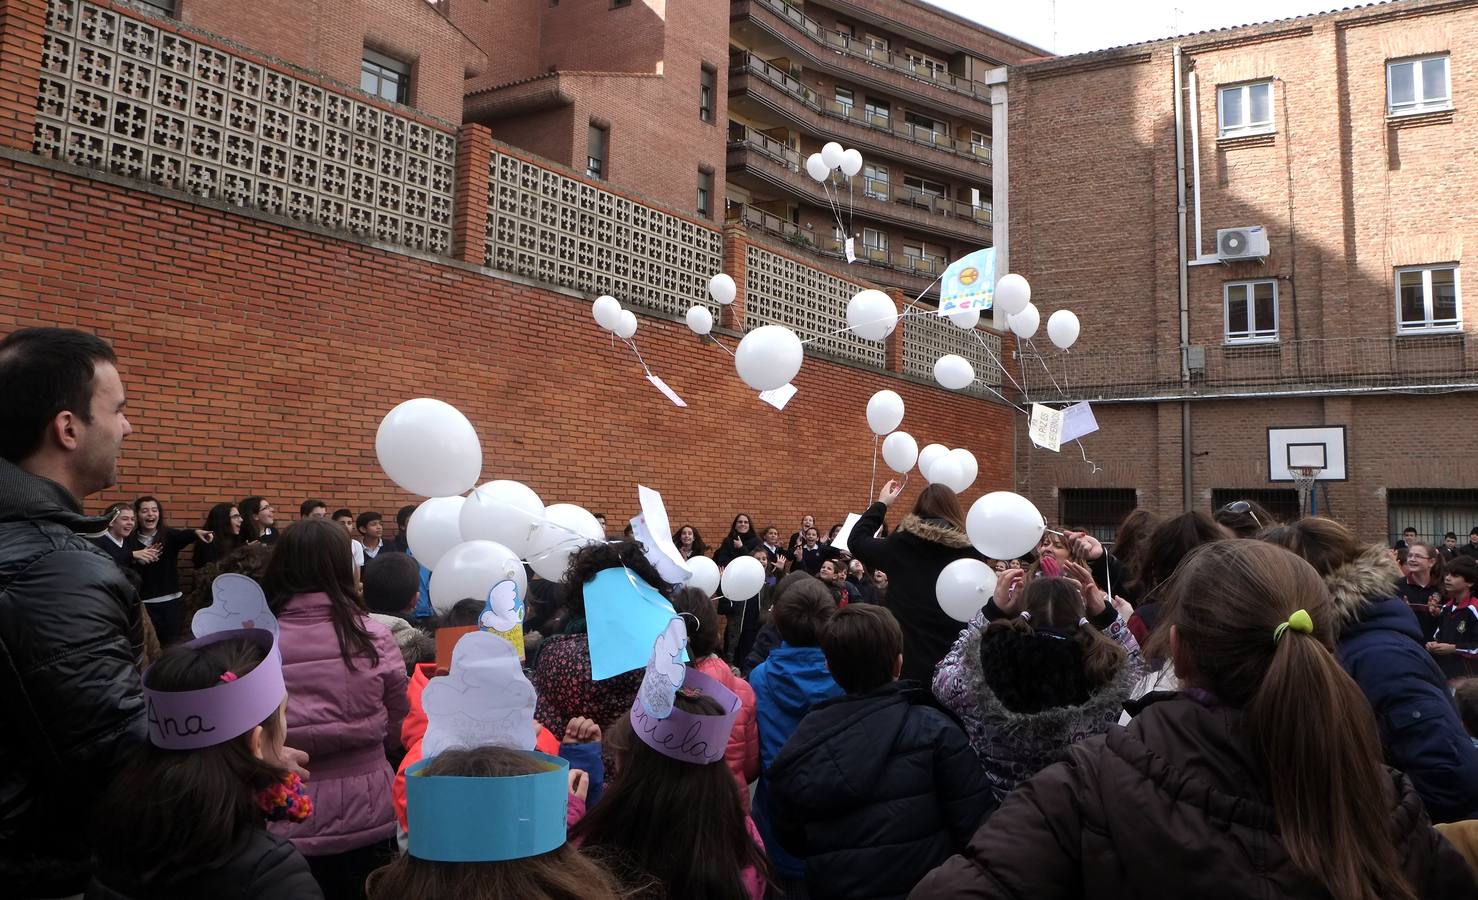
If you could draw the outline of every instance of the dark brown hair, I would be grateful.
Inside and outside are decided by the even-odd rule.
[[[793,647],[813,647],[819,645],[821,634],[837,609],[835,597],[825,583],[807,573],[798,572],[789,575],[775,586],[777,595],[771,615],[782,640]]]
[[[350,670],[355,670],[354,657],[367,658],[372,666],[378,665],[380,658],[373,639],[364,623],[366,613],[355,582],[349,535],[343,526],[328,519],[309,518],[299,521],[283,532],[276,542],[261,582],[272,612],[276,615],[297,595],[318,592],[326,593],[330,600],[330,618],[333,623],[343,661]]]
[[[196,611],[210,606],[213,601],[212,583],[218,575],[233,573],[244,575],[260,583],[272,555],[272,546],[257,543],[239,546],[217,561],[196,568],[194,575],[194,585],[184,602],[184,619],[188,622]],[[219,535],[213,543],[220,541]]]
[[[413,558],[404,553],[385,551],[368,560],[361,572],[364,599],[367,607],[374,612],[404,617],[409,613],[420,591],[420,566]]]
[[[961,532],[965,530],[965,515],[956,493],[950,488],[941,484],[930,484],[921,493],[915,502],[912,513],[922,519],[939,519],[947,521]]]
[[[1136,573],[1139,568],[1139,557],[1142,553],[1150,535],[1161,520],[1158,515],[1143,507],[1137,507],[1125,516],[1116,529],[1112,552],[1121,564],[1131,573]]]
[[[654,880],[666,887],[666,897],[712,900],[750,900],[740,877],[745,868],[754,867],[767,882],[772,880],[767,856],[750,835],[734,776],[722,760],[702,766],[676,760],[656,751],[633,735],[628,716],[619,717],[607,740],[617,760],[617,776],[600,801],[571,831],[571,837],[581,840],[584,851],[604,861],[631,889]],[[679,693],[674,703],[679,710],[700,715],[721,715],[721,706],[708,696]]]
[[[1337,569],[1353,562],[1371,548],[1358,540],[1351,531],[1338,521],[1320,517],[1307,517],[1290,524],[1267,528],[1258,535],[1259,540],[1284,548],[1309,563],[1321,577],[1327,577]]]
[[[715,602],[702,590],[689,587],[676,590],[672,597],[673,609],[682,617],[686,625],[691,659],[697,661],[715,653],[719,645],[719,623]]]
[[[1127,653],[1121,645],[1104,635],[1092,623],[1080,624],[1086,613],[1080,585],[1074,580],[1064,577],[1043,577],[1028,581],[1019,603],[1019,610],[1027,614],[992,622],[987,628],[987,634],[1009,630],[1023,636],[1037,637],[1039,632],[1062,636],[1076,648],[1083,683],[1089,693],[1114,679],[1127,660]],[[1045,705],[1064,705],[1069,702],[1083,702],[1085,696]],[[1033,642],[1040,649],[1056,649],[1054,644]]]
[[[1470,736],[1478,736],[1478,678],[1467,678],[1458,682],[1454,690],[1454,698],[1465,729]]]
[[[1291,552],[1265,542],[1241,539],[1212,542],[1193,551],[1166,588],[1166,607],[1151,642],[1163,655],[1173,627],[1176,640],[1174,663],[1181,682],[1210,691],[1221,703],[1244,710],[1242,723],[1260,766],[1280,837],[1294,864],[1320,882],[1331,896],[1353,900],[1411,900],[1415,896],[1391,841],[1388,822],[1393,782],[1384,767],[1377,725],[1365,696],[1334,658],[1335,614],[1326,586],[1315,568]],[[1297,610],[1305,610],[1315,626],[1311,635],[1288,630],[1276,640],[1275,629]]]
[[[1189,511],[1162,521],[1150,535],[1139,558],[1139,586],[1142,596],[1167,581],[1188,554],[1197,547],[1210,542],[1228,539],[1234,535],[1202,511]]]
[[[1278,519],[1266,508],[1254,501],[1240,500],[1229,503],[1216,510],[1214,514],[1214,520],[1238,537],[1253,537],[1263,530],[1279,524]],[[1238,503],[1245,503],[1247,508],[1240,512],[1234,512],[1229,508]]]
[[[671,589],[645,555],[640,545],[632,540],[616,542],[597,542],[580,547],[570,554],[567,568],[562,581],[565,607],[571,616],[582,617],[586,614],[583,590],[585,583],[605,569],[625,567],[663,595],[669,594]]]
[[[1445,563],[1445,575],[1454,575],[1462,578],[1468,582],[1470,589],[1478,587],[1478,562],[1471,557],[1463,555],[1450,560]]]
[[[404,853],[391,863],[372,872],[365,885],[368,900],[399,900],[403,898],[423,897],[438,900],[500,900],[513,897],[522,900],[618,900],[623,896],[617,881],[605,867],[567,843],[557,849],[537,856],[497,862],[441,862],[422,860]],[[425,776],[500,777],[527,775],[543,771],[547,766],[525,752],[494,746],[471,749],[449,749],[436,756],[424,769]]]
[[[871,604],[853,603],[840,610],[834,615],[821,636],[821,646],[833,679],[848,693],[862,693],[880,688],[894,681],[895,665],[904,648],[901,629],[893,614],[884,607]]]

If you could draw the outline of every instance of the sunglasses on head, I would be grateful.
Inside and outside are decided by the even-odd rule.
[[[1259,529],[1263,527],[1260,521],[1253,511],[1250,502],[1243,500],[1239,500],[1226,504],[1222,509],[1222,511],[1238,515],[1246,514],[1252,517],[1255,524]]]

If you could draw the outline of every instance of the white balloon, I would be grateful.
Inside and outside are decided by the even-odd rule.
[[[953,390],[960,390],[970,385],[976,376],[973,367],[967,360],[960,356],[948,353],[937,360],[934,367],[934,375],[936,380],[941,386]]]
[[[934,461],[925,477],[930,484],[938,484],[952,489],[962,479],[962,472],[959,462],[947,453],[946,455]]]
[[[941,444],[934,443],[924,447],[918,455],[917,462],[920,473],[928,480],[930,469],[934,463],[948,453],[950,449]]]
[[[996,576],[991,567],[981,560],[970,558],[962,558],[949,563],[940,573],[936,581],[936,597],[941,609],[952,618],[960,622],[970,622],[993,595],[996,585]]]
[[[543,519],[544,505],[536,493],[521,482],[506,480],[494,480],[486,483],[475,489],[462,506],[460,514],[460,531],[465,540],[487,540],[502,544],[521,556],[528,554],[533,538]]]
[[[773,390],[788,385],[799,371],[804,357],[804,348],[799,338],[788,328],[778,325],[764,325],[746,334],[734,354],[736,370],[745,383],[757,391]]]
[[[447,551],[463,542],[460,525],[460,514],[466,499],[460,496],[434,497],[421,503],[412,514],[407,525],[407,538],[410,552],[422,566],[434,571],[438,562]]]
[[[442,497],[462,494],[476,484],[482,465],[482,451],[476,431],[464,415],[454,407],[442,401],[429,398],[418,398],[403,402],[386,414],[378,428],[375,441],[377,458],[386,475],[406,492],[428,497]]]
[[[734,602],[743,602],[757,595],[763,586],[765,578],[764,565],[751,556],[739,556],[729,563],[722,572],[721,584],[724,597]]]
[[[848,326],[857,336],[867,340],[882,340],[892,333],[897,323],[897,308],[892,298],[882,291],[874,289],[866,289],[855,294],[848,303],[846,313]]]
[[[732,277],[725,273],[717,273],[710,278],[708,289],[713,300],[721,305],[728,305],[735,299],[737,291],[736,285]]]
[[[980,309],[972,309],[964,311],[950,314],[947,316],[953,324],[962,329],[968,330],[974,328],[978,325],[981,315]]]
[[[813,153],[807,159],[805,164],[807,173],[817,182],[825,182],[830,175],[831,169],[825,162],[821,153]]]
[[[1028,303],[1026,307],[1019,313],[1008,316],[1007,321],[1009,328],[1019,337],[1025,339],[1031,338],[1037,332],[1040,322],[1040,315],[1038,309],[1032,304]]]
[[[885,462],[895,473],[904,474],[911,470],[919,457],[919,450],[915,439],[906,432],[896,431],[884,438],[882,445],[882,454]]]
[[[595,320],[600,327],[608,331],[614,331],[619,321],[622,310],[621,304],[613,297],[606,294],[597,298],[592,305],[592,312]]]
[[[721,582],[721,573],[715,562],[708,557],[694,555],[687,560],[687,565],[692,574],[685,586],[702,590],[708,597],[712,597],[719,589]]]
[[[624,339],[629,339],[636,333],[638,322],[633,312],[629,310],[622,310],[617,325],[613,330],[617,337]]]
[[[1080,333],[1080,323],[1077,316],[1069,310],[1057,310],[1048,318],[1047,331],[1049,338],[1054,345],[1062,349],[1069,349],[1076,341]]]
[[[1000,308],[1008,315],[1014,315],[1024,309],[1030,300],[1031,292],[1030,286],[1025,277],[1013,273],[1003,276],[997,283],[993,297],[994,305]]]
[[[861,171],[863,164],[863,158],[859,151],[855,149],[847,149],[844,152],[840,167],[844,175],[851,177],[856,175]]]
[[[822,146],[821,154],[823,161],[829,168],[834,169],[839,167],[843,161],[844,153],[844,149],[838,142],[828,142]]]
[[[700,305],[694,305],[686,312],[686,324],[695,334],[706,335],[711,332],[714,322],[712,314],[707,307]]]
[[[563,579],[571,553],[586,545],[605,541],[604,530],[592,514],[575,504],[553,504],[545,508],[542,524],[533,539],[528,557],[529,565],[544,579],[555,583]]]
[[[458,601],[470,598],[484,604],[492,588],[501,581],[510,580],[516,584],[519,598],[527,598],[527,574],[515,551],[496,542],[481,540],[473,540],[456,545],[445,553],[432,573],[429,584],[431,604],[438,613],[447,614]]]
[[[972,505],[967,515],[967,533],[972,544],[981,554],[993,559],[1010,560],[1025,556],[1037,546],[1046,528],[1042,515],[1028,499],[1011,492],[992,492],[981,497]]]
[[[961,473],[960,480],[949,485],[958,493],[962,493],[972,485],[978,476],[978,463],[974,455],[969,450],[962,448],[957,448],[950,451],[948,458],[954,459],[959,465]]]
[[[880,390],[871,397],[867,405],[866,414],[870,429],[878,436],[886,435],[898,428],[905,414],[904,402],[900,395],[891,390]]]

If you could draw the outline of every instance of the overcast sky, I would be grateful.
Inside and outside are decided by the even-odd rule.
[[[1008,3],[997,0],[927,0],[933,4],[1062,56],[1215,28],[1255,23],[1335,9],[1356,4],[1334,0],[1244,0],[1234,3],[1193,0],[1027,0]]]

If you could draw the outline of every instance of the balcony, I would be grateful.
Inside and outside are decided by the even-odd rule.
[[[1045,347],[1045,341],[1034,341],[1020,362],[1031,399],[1134,400],[1313,394],[1356,394],[1368,391],[1443,391],[1478,387],[1478,345],[1466,333],[1428,337],[1390,336],[1308,339],[1258,345],[1216,345],[1191,348],[1191,384],[1184,385],[1180,376],[1181,352],[1177,346],[1146,350],[1112,349],[1064,352]],[[1048,372],[1058,385],[1050,385]]]
[[[848,146],[863,146],[959,177],[978,180],[990,178],[991,146],[949,137],[945,134],[867,112],[863,106],[838,103],[833,99],[825,99],[781,69],[757,56],[741,53],[731,56],[730,95],[742,95],[824,138],[833,138]]]
[[[858,214],[910,228],[927,231],[947,230],[962,242],[988,246],[992,240],[990,211],[926,191],[860,176],[859,189],[850,195],[849,201]],[[727,165],[730,170],[743,170],[787,193],[797,195],[819,206],[829,206],[828,198],[817,183],[804,173],[801,155],[784,143],[737,123],[730,123]]]
[[[738,0],[732,7],[731,20],[748,20],[805,55],[816,65],[867,81],[905,96],[918,95],[968,113],[980,115],[978,104],[989,104],[990,90],[987,85],[936,68],[914,64],[905,54],[871,47],[865,42],[826,28],[783,0]]]

